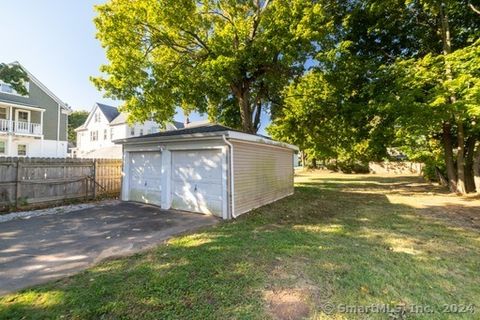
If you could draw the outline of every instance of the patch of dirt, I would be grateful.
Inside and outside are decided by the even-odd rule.
[[[307,302],[309,299],[309,293],[307,289],[292,288],[287,289],[269,290],[264,292],[264,297],[267,304],[268,311],[272,315],[274,319],[284,320],[305,319],[310,313],[310,307]]]
[[[316,312],[319,306],[329,302],[333,292],[333,288],[328,281],[324,281],[320,287],[308,277],[305,271],[307,264],[311,261],[307,258],[301,257],[297,257],[294,261],[287,259],[282,259],[278,258],[272,263],[271,274],[271,284],[264,290],[264,299],[266,303],[267,310],[273,319],[284,320],[303,319],[309,317],[312,313]]]
[[[462,228],[466,228],[477,231],[480,231],[480,207],[465,207],[457,205],[445,205],[442,207],[432,207],[427,209],[421,210],[421,214],[435,218],[447,223],[452,226]]]

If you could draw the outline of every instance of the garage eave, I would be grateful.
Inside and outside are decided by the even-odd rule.
[[[140,137],[115,140],[113,142],[116,144],[132,145],[141,143],[164,142],[184,141],[189,140],[197,140],[212,139],[221,138],[222,135],[228,135],[227,131],[222,132],[206,133],[187,134],[167,136],[157,137],[159,136],[151,137],[146,137],[144,138]]]
[[[118,140],[113,141],[115,144],[132,145],[150,143],[154,142],[157,143],[161,143],[181,141],[203,140],[212,139],[220,139],[224,136],[228,139],[232,139],[249,143],[256,143],[280,147],[290,149],[296,152],[300,150],[297,146],[282,142],[273,140],[268,138],[257,135],[248,134],[236,131],[228,130],[223,131],[209,132],[204,133],[182,134],[167,136],[138,137]]]

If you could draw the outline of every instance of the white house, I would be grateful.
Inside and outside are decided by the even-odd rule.
[[[217,124],[205,124],[176,130],[161,132],[140,137],[121,139],[117,143],[123,144],[124,155],[123,160],[122,200],[140,202],[159,206],[164,209],[175,209],[210,214],[226,219],[234,218],[253,209],[267,204],[292,194],[294,190],[294,181],[293,156],[299,149],[295,146],[276,141],[264,136],[243,133]]]
[[[84,124],[75,130],[77,133],[77,143],[76,147],[72,149],[72,156],[79,158],[99,158],[122,159],[122,146],[113,144],[113,140],[116,140],[145,135],[155,133],[160,131],[160,125],[153,121],[148,121],[131,125],[127,123],[127,114],[119,112],[117,108],[103,104],[96,103],[90,112]],[[167,123],[166,130],[174,130],[184,127],[181,122]]]

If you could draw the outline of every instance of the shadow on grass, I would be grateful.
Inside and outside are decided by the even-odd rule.
[[[0,318],[15,319],[19,318],[34,319],[63,317],[68,318],[140,318],[149,319],[172,318],[204,319],[209,318],[237,318],[260,319],[271,316],[279,318],[274,309],[265,308],[264,290],[305,290],[311,313],[321,312],[319,306],[325,303],[364,305],[375,303],[429,305],[440,311],[443,304],[461,303],[465,304],[480,301],[480,281],[477,273],[480,267],[479,242],[478,233],[462,228],[453,228],[447,219],[432,219],[427,210],[391,203],[385,195],[377,193],[376,186],[368,185],[372,193],[351,192],[344,189],[345,185],[330,186],[329,179],[320,179],[297,186],[294,195],[260,209],[233,222],[223,223],[202,232],[176,238],[153,250],[127,258],[107,261],[73,277],[0,298]],[[354,182],[348,184],[351,189],[367,187]],[[380,314],[371,317],[385,318]],[[389,192],[388,182],[384,187]]]

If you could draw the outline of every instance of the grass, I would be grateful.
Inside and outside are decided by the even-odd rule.
[[[0,298],[0,319],[223,319],[307,318],[318,319],[386,319],[386,313],[343,312],[344,306],[404,306],[390,312],[398,318],[431,319],[433,314],[423,312],[435,312],[434,319],[480,319],[480,200],[474,197],[460,198],[445,194],[443,190],[423,182],[418,177],[394,177],[371,175],[343,175],[318,172],[297,174],[295,195],[259,209],[235,221],[223,223],[200,232],[175,238],[153,250],[129,257],[104,262],[75,276]],[[466,311],[445,313],[451,304],[450,311]],[[325,314],[333,305],[334,311]],[[417,312],[410,312],[415,305]]]

